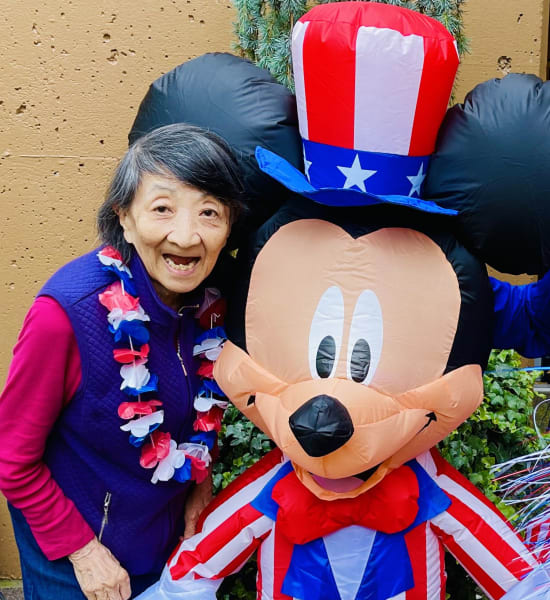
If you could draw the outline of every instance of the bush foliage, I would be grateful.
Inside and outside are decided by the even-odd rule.
[[[440,444],[442,454],[477,486],[510,517],[510,508],[501,504],[495,493],[497,486],[489,472],[493,465],[538,449],[538,442],[531,418],[533,405],[541,398],[532,388],[539,373],[514,370],[521,366],[519,355],[512,351],[493,351],[484,380],[486,398],[474,415]],[[214,483],[216,491],[221,490],[274,446],[272,442],[232,406],[227,409],[220,437],[220,456],[214,467]],[[238,575],[228,578],[221,587],[217,597],[221,600],[254,600],[256,565],[252,559]],[[465,573],[452,559],[447,561],[448,581],[448,597],[452,600],[473,600],[484,597],[471,580],[465,581]]]
[[[512,517],[512,509],[502,503],[496,494],[497,486],[489,470],[494,465],[539,449],[539,441],[532,423],[533,407],[544,397],[535,391],[534,384],[540,373],[536,372],[520,371],[521,361],[519,355],[511,350],[492,351],[484,381],[484,402],[472,416],[440,444],[440,449],[444,457],[481,489],[490,500],[508,517]],[[465,580],[464,572],[451,557],[447,557],[446,564],[448,575],[448,597],[452,600],[474,600],[485,597],[470,579]],[[542,423],[542,429],[546,429],[547,423]]]

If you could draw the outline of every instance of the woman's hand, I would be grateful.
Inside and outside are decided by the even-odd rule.
[[[188,496],[185,508],[185,529],[183,537],[184,540],[194,535],[199,517],[202,512],[212,499],[212,474],[210,472],[207,478],[199,484],[195,484]]]
[[[68,556],[73,566],[76,578],[84,594],[88,600],[128,600],[131,594],[130,580],[128,574],[120,565],[118,561],[105,546],[100,543],[96,537],[86,545]]]

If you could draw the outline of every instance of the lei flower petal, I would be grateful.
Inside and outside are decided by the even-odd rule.
[[[139,388],[134,388],[129,386],[124,388],[122,391],[130,396],[138,397],[143,394],[150,392],[154,392],[158,391],[158,376],[155,374],[151,374],[149,381],[147,384]]]
[[[191,461],[187,459],[181,468],[175,469],[174,479],[182,483],[188,482],[191,478]]]
[[[204,354],[210,350],[220,347],[223,342],[221,338],[216,337],[212,338],[206,339],[197,344],[193,348],[193,356],[200,356]]]
[[[203,378],[207,378],[212,379],[213,377],[213,369],[214,365],[211,361],[203,360],[200,365],[199,369],[197,371],[197,375]]]
[[[224,400],[218,399],[203,393],[196,396],[194,400],[194,407],[196,411],[201,412],[207,412],[214,406],[218,406],[223,409],[227,408],[228,402]]]
[[[227,339],[227,335],[223,327],[214,327],[202,333],[196,340],[196,344],[201,344],[207,340],[218,340],[218,345]]]
[[[139,299],[129,294],[124,292],[120,281],[116,281],[109,286],[103,293],[99,294],[99,302],[110,311],[116,308],[121,309],[123,313],[137,310],[139,303]]]
[[[142,447],[140,462],[141,466],[145,468],[153,468],[163,459],[169,454],[171,437],[170,433],[157,430],[151,436],[151,442]]]
[[[113,246],[106,246],[97,253],[97,255],[100,261],[104,266],[105,270],[114,270],[118,275],[118,272],[124,273],[130,279],[132,276],[128,267],[124,264],[122,256]]]
[[[111,264],[108,262],[106,262],[108,258],[118,261],[122,264],[123,261],[122,256],[119,251],[112,246],[109,245],[104,247],[98,252],[98,256],[102,264]]]
[[[137,437],[131,434],[130,433],[129,439],[129,443],[133,446],[138,448],[142,446],[150,434],[151,434],[155,431],[160,427],[162,423],[157,423],[150,426],[147,435]]]
[[[148,435],[151,431],[151,427],[155,425],[160,425],[164,419],[164,410],[160,410],[155,412],[130,421],[120,427],[121,430],[126,431],[130,431],[133,436],[138,437],[142,437]]]
[[[177,447],[184,452],[187,459],[183,467],[177,470],[175,477],[180,481],[185,481],[190,478],[201,484],[208,475],[208,469],[211,459],[208,447],[203,444],[191,443],[183,443]],[[190,476],[186,479],[183,478],[189,473],[190,469]]]
[[[144,443],[147,437],[147,436],[138,437],[131,435],[129,437],[129,443],[133,446],[137,448],[141,447]]]
[[[134,359],[139,358],[145,359],[148,357],[149,349],[150,349],[148,344],[143,344],[139,350],[134,350],[125,348],[113,349],[113,355],[115,360],[120,363],[130,363],[134,361]]]
[[[115,307],[108,313],[108,321],[115,330],[118,330],[122,323],[125,322],[141,321],[143,322],[151,320],[145,313],[142,307],[138,305],[136,310],[125,311],[119,307]]]
[[[149,341],[149,330],[139,321],[134,320],[130,321],[122,320],[117,328],[115,328],[111,325],[109,325],[109,330],[114,334],[114,338],[116,342],[124,341],[129,343],[130,339],[137,345],[143,345]]]
[[[120,369],[120,374],[122,378],[122,382],[120,388],[122,390],[127,387],[135,388],[136,389],[146,386],[150,379],[151,375],[148,369],[145,365],[142,358],[141,359],[131,364],[125,364]]]
[[[182,467],[186,461],[185,453],[177,448],[177,444],[174,440],[170,440],[169,451],[168,455],[159,462],[155,470],[151,479],[152,483],[157,483],[157,481],[168,481],[174,476],[175,470]]]
[[[124,402],[119,405],[118,412],[119,417],[123,419],[131,419],[137,415],[145,415],[152,414],[156,407],[162,406],[162,402],[158,400],[148,400],[150,401],[132,402]]]
[[[212,361],[216,361],[221,353],[222,349],[223,349],[222,345],[220,345],[216,347],[209,350],[204,353],[204,357]]]
[[[217,431],[200,431],[190,437],[189,440],[192,443],[201,444],[205,444],[209,450],[212,450],[216,442],[217,438]]]
[[[190,457],[191,463],[191,477],[199,484],[207,478],[208,474],[208,470],[207,466],[205,462],[195,457]]]
[[[221,429],[221,423],[224,410],[217,406],[213,406],[208,412],[199,412],[195,421],[194,422],[193,427],[195,431],[204,431],[202,432],[214,431],[219,432]]]
[[[120,280],[123,283],[124,289],[127,293],[133,296],[137,295],[136,289],[131,277],[132,277],[127,266],[122,264],[122,268],[119,268],[117,264],[114,262],[111,264],[103,266],[103,270],[109,272],[113,272]]]
[[[208,380],[204,379],[202,384],[201,389],[205,389],[206,391],[216,395],[224,399],[224,394],[223,392],[215,380]]]

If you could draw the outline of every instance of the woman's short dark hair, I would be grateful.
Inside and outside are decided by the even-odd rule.
[[[222,138],[213,133],[198,127],[183,123],[178,123],[165,126],[152,131],[135,141],[126,152],[115,171],[104,201],[98,212],[97,221],[99,236],[102,242],[114,247],[121,253],[125,260],[129,260],[133,247],[125,241],[117,212],[127,210],[132,203],[143,175],[147,173],[171,177],[196,188],[218,199],[230,208],[230,223],[233,224],[243,210],[243,188],[239,166],[230,148]]]

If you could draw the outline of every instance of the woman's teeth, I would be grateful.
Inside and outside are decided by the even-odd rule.
[[[164,258],[169,267],[182,272],[192,270],[198,261],[198,257],[177,257],[178,263],[170,257],[165,255]]]

